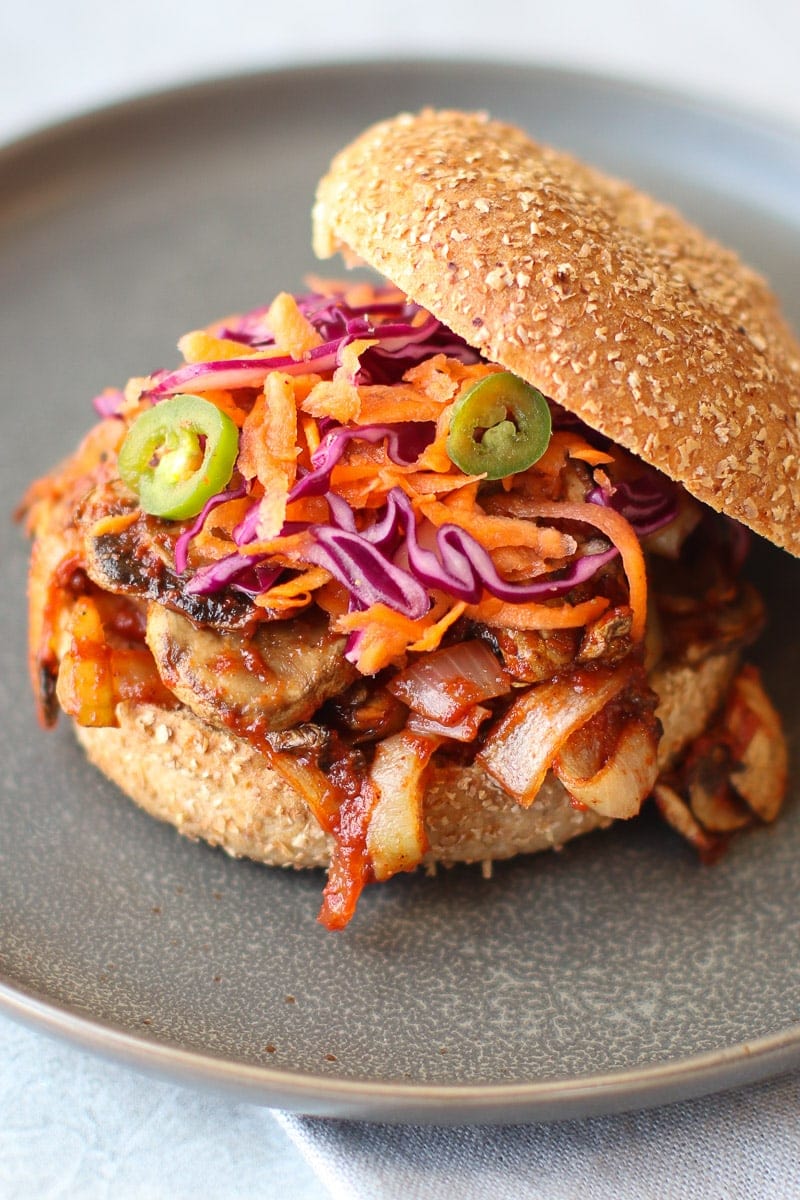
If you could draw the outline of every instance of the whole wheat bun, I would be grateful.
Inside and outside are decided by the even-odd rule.
[[[247,741],[208,725],[187,708],[165,709],[151,704],[119,704],[117,712],[119,727],[74,727],[90,761],[152,817],[172,823],[182,834],[220,847],[235,857],[247,857],[273,866],[316,867],[329,865],[332,844],[302,800]],[[479,766],[432,766],[426,791],[424,815],[430,847],[424,864],[488,861],[552,848],[597,828],[611,823],[594,812],[575,809],[561,784],[549,773],[533,805],[526,809],[514,803]],[[685,745],[701,733],[725,696],[739,659],[735,651],[710,656],[696,667],[674,663],[655,669],[650,681],[661,700],[657,713],[665,730],[659,748],[659,766],[665,769]]]
[[[314,214],[314,247],[321,258],[343,250],[371,265],[492,360],[523,377],[591,426],[680,482],[699,499],[800,556],[800,346],[789,331],[764,280],[672,211],[623,183],[600,174],[563,153],[535,144],[520,129],[473,114],[425,111],[416,116],[403,115],[370,128],[338,156],[319,186]]]

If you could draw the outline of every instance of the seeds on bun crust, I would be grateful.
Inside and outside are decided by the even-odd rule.
[[[800,556],[800,350],[765,282],[737,258],[673,212],[628,185],[600,174],[565,154],[536,144],[521,130],[477,114],[428,111],[374,125],[337,156],[319,187],[314,212],[314,246],[321,258],[345,249],[375,268],[487,356],[522,377],[603,434],[683,484],[697,498]]]

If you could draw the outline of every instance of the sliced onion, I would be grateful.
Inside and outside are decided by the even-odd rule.
[[[719,853],[724,843],[723,839],[705,830],[693,814],[684,800],[674,789],[662,783],[657,783],[653,790],[653,796],[657,807],[662,817],[678,834],[695,847],[703,860],[712,861]]]
[[[637,815],[643,802],[651,792],[658,775],[657,753],[658,731],[653,722],[631,719],[622,730],[611,754],[599,769],[587,776],[583,742],[592,737],[590,722],[570,737],[552,764],[553,771],[573,799],[604,816],[614,819],[626,819]]]
[[[492,777],[513,797],[525,807],[532,803],[540,789],[546,774],[569,737],[584,725],[630,682],[634,668],[632,664],[618,668],[587,669],[559,679],[533,686],[517,700],[489,734],[477,759]]]
[[[439,743],[439,738],[416,735],[405,730],[382,741],[377,746],[370,775],[371,781],[378,791],[378,798],[371,816],[367,834],[367,847],[375,879],[380,882],[399,872],[413,870],[420,862],[427,849],[427,840],[423,822],[424,774],[432,754]]]
[[[778,814],[786,792],[788,767],[788,755],[780,717],[764,689],[757,669],[749,665],[742,668],[733,685],[723,723],[734,745],[738,765],[730,777],[735,790],[762,821],[773,821]]]
[[[481,641],[468,641],[426,654],[410,667],[395,677],[388,685],[388,690],[422,717],[445,726],[451,726],[462,720],[469,709],[486,700],[506,694],[511,690],[511,680],[489,648]]]
[[[491,716],[491,710],[480,705],[476,705],[466,711],[461,719],[452,724],[446,724],[424,717],[412,712],[406,725],[410,731],[428,736],[434,736],[466,743],[473,741],[477,735],[482,722]]]

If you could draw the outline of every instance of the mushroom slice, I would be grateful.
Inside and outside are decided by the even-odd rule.
[[[245,737],[292,728],[309,720],[324,701],[340,693],[354,680],[355,668],[344,658],[345,639],[331,634],[326,616],[318,611],[286,621],[263,622],[253,635],[197,627],[184,616],[155,603],[148,607],[147,641],[166,686],[197,715],[215,726],[229,728]]]
[[[769,823],[778,815],[786,789],[788,768],[788,754],[779,716],[764,690],[757,669],[748,665],[743,668],[734,681],[724,721],[737,763],[731,773],[731,781],[737,793],[761,820]]]
[[[687,804],[673,788],[663,783],[657,783],[653,790],[653,798],[662,817],[677,833],[695,848],[703,859],[710,860],[718,855],[725,842],[721,837],[707,832],[692,813]]]

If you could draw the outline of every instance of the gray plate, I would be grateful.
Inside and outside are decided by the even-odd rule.
[[[778,827],[741,839],[715,868],[701,868],[690,851],[650,818],[567,847],[564,853],[501,865],[488,883],[470,868],[433,878],[403,877],[366,893],[353,926],[341,936],[326,934],[315,921],[323,877],[263,869],[183,841],[124,801],[85,764],[66,727],[47,735],[36,730],[25,672],[24,538],[3,518],[0,846],[0,993],[8,1012],[147,1070],[238,1092],[253,1100],[308,1112],[401,1120],[523,1120],[621,1109],[700,1093],[775,1073],[800,1061],[800,907],[797,902],[800,814],[795,795]],[[796,324],[800,324],[800,141],[796,136],[661,95],[578,75],[504,66],[419,64],[316,69],[237,79],[126,104],[39,135],[0,154],[0,241],[3,512],[8,515],[27,482],[70,448],[92,419],[87,400],[104,386],[173,362],[176,336],[227,312],[263,303],[313,269],[308,216],[314,183],[334,151],[370,119],[424,103],[488,108],[674,201],[770,274]],[[798,718],[800,571],[786,556],[759,546],[753,567],[769,597],[773,621],[757,655],[796,738]]]

